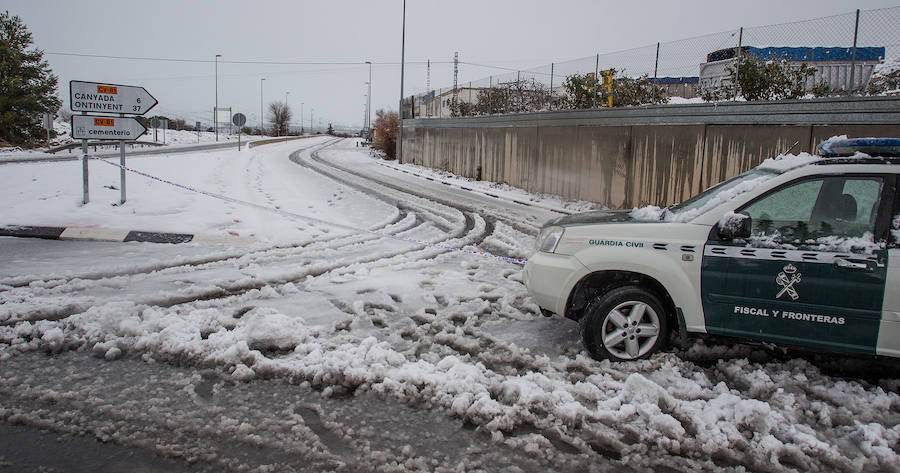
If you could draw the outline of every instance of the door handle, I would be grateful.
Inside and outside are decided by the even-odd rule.
[[[836,258],[835,263],[838,267],[847,269],[860,270],[869,270],[870,268],[868,264],[864,262],[853,261],[841,258]]]

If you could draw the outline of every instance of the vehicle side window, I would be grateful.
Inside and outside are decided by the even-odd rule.
[[[892,221],[891,230],[891,242],[893,247],[897,247],[900,246],[900,214],[898,214],[893,217]]]
[[[769,238],[777,242],[797,244],[815,243],[816,239],[830,237],[860,237],[868,233],[874,233],[876,213],[881,193],[882,179],[878,177],[829,177],[801,181],[780,189],[752,203],[741,211],[752,218],[751,237],[759,239]]]

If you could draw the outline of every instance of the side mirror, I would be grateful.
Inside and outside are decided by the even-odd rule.
[[[750,216],[744,214],[728,212],[718,223],[718,234],[720,239],[724,241],[730,241],[736,239],[742,239],[749,238],[751,234],[751,225],[752,221]]]

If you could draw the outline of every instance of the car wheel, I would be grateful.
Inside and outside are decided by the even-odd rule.
[[[637,286],[627,286],[614,289],[598,297],[591,302],[580,322],[583,344],[594,359],[610,359],[616,361],[634,360],[648,357],[663,347],[668,331],[668,321],[662,305],[657,297],[650,292]]]

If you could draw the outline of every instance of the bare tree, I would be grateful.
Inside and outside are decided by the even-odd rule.
[[[387,111],[381,109],[376,112],[377,117],[374,123],[374,134],[372,146],[376,149],[383,151],[389,159],[395,159],[396,144],[399,126],[399,117],[397,112]]]
[[[272,102],[269,106],[269,119],[273,125],[272,131],[275,136],[283,136],[288,134],[288,125],[292,117],[292,113],[290,108],[286,103],[280,102]]]

